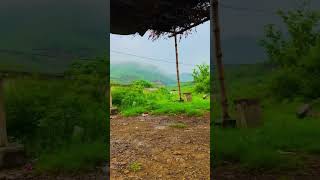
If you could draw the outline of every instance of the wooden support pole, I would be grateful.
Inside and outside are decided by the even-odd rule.
[[[7,132],[6,127],[6,120],[5,109],[4,104],[5,106],[4,99],[4,81],[2,77],[0,77],[0,147],[4,147],[8,146]]]
[[[179,68],[178,53],[177,39],[177,35],[174,36],[175,43],[175,47],[176,61],[176,66],[177,78],[178,88],[180,102],[182,99],[181,94],[180,81],[179,72]]]
[[[106,88],[109,90],[110,100],[110,108],[112,108],[112,97],[111,88],[111,84],[109,88],[110,89]]]
[[[224,122],[229,119],[230,119],[228,111],[228,103],[227,99],[226,90],[224,79],[224,69],[222,61],[222,50],[221,45],[219,17],[219,0],[211,0],[211,27],[214,32],[213,34],[214,36],[215,52],[216,68],[218,72],[218,77],[220,85],[221,97],[222,117],[222,121]]]

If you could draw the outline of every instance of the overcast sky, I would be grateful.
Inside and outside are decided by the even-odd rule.
[[[121,36],[112,34],[110,41],[110,55],[111,63],[134,62],[138,62],[146,64],[156,65],[162,70],[170,73],[175,72],[175,55],[174,38],[167,38],[163,37],[155,41],[148,39],[149,32],[142,37],[138,35]],[[210,40],[209,42],[210,34],[210,27],[209,22],[203,24],[198,26],[194,32],[186,38],[183,37],[178,44],[180,68],[180,72],[191,72],[195,64],[200,64],[204,63],[209,64],[210,60]],[[131,54],[150,58],[154,59],[145,59],[138,57],[127,55],[128,54]],[[170,63],[162,62],[164,61],[169,61]],[[121,54],[121,52],[126,53],[126,54]]]
[[[276,10],[283,9],[288,10],[296,7],[303,1],[299,0],[243,0],[222,0],[220,10],[221,32],[223,51],[223,59],[225,63],[239,64],[260,62],[266,59],[263,49],[258,45],[257,41],[263,37],[264,33],[264,26],[268,24],[276,24],[281,27],[283,27],[281,20],[276,14]],[[111,35],[111,50],[119,51],[137,55],[170,60],[174,63],[174,43],[173,39],[162,40],[158,40],[154,42],[148,39],[146,34],[145,37],[135,36],[123,36]],[[197,32],[188,37],[187,39],[183,39],[179,45],[179,53],[181,62],[198,64],[204,62],[209,63],[210,52],[209,31],[209,22],[197,27]],[[174,64],[158,63],[130,56],[118,54],[111,51],[111,63],[126,61],[137,61],[145,63],[152,63],[165,70],[172,71],[176,68]],[[312,8],[316,9],[320,8],[320,0],[312,0]],[[188,72],[193,68],[188,66],[181,66],[182,72]]]

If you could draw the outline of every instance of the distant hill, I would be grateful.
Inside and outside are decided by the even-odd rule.
[[[157,81],[167,85],[175,84],[176,82],[176,74],[167,74],[159,69],[155,66],[150,65],[146,65],[138,63],[133,63],[131,62],[129,63],[111,64],[110,67],[111,67],[110,74],[111,81],[113,81],[121,83],[129,83],[135,80],[146,80],[151,82],[155,82]],[[183,82],[188,81],[192,81],[192,74],[183,73],[180,75],[182,83]]]
[[[181,73],[180,76],[181,82],[188,82],[193,81],[193,77],[191,73]]]
[[[106,20],[107,15],[106,8],[107,2],[104,0],[95,0],[91,1],[83,0],[70,0],[66,1],[48,0],[31,0],[27,1],[13,0],[0,0],[0,40],[0,70],[33,71],[47,73],[62,73],[72,61],[81,57],[83,59],[90,59],[97,56],[101,56],[104,51],[109,48],[108,43]]]

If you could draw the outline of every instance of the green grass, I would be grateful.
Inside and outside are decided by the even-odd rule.
[[[97,165],[101,163],[102,164],[105,159],[108,158],[109,154],[106,147],[107,143],[102,140],[93,143],[75,144],[69,145],[62,148],[53,152],[41,155],[36,165],[36,170],[42,172],[54,172],[63,170],[66,171],[95,170],[93,168]]]
[[[137,90],[132,87],[112,87],[112,93],[113,105],[117,106],[120,110],[122,115],[127,116],[135,116],[140,115],[145,112],[155,115],[173,115],[184,114],[190,116],[200,116],[209,111],[210,109],[210,98],[204,99],[202,98],[203,94],[194,93],[192,88],[193,88],[192,84],[187,84],[189,85],[182,86],[182,92],[192,92],[192,101],[190,102],[178,102],[179,97],[177,92],[171,93],[170,94],[170,90],[174,87],[167,87],[158,89],[157,91],[149,92],[139,89]]]
[[[262,103],[262,109],[263,113],[262,118],[264,123],[261,127],[248,129],[222,129],[216,126],[211,133],[212,163],[218,165],[225,161],[233,162],[245,168],[254,169],[265,169],[302,168],[304,161],[303,156],[307,155],[316,156],[320,156],[320,145],[318,141],[320,134],[318,127],[320,127],[320,121],[315,118],[298,119],[296,116],[296,109],[304,103],[300,100],[286,101],[281,102],[270,97],[264,88],[268,81],[268,74],[264,72],[264,75],[245,74],[240,77],[233,76],[237,70],[227,71],[229,76],[227,81],[229,96],[231,100],[243,97],[253,97],[261,99]],[[212,121],[218,120],[220,113],[220,106],[218,101],[214,101],[214,112]],[[230,105],[230,110],[232,117],[236,117],[235,115],[234,106]],[[265,78],[265,82],[260,80]],[[291,153],[282,153],[284,152],[293,152]]]
[[[137,162],[132,162],[129,166],[129,170],[133,172],[137,172],[141,170],[142,168],[142,164]]]

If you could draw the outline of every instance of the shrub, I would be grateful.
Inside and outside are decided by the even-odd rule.
[[[192,77],[193,75],[195,86],[195,91],[201,93],[210,93],[210,70],[209,65],[204,64],[202,65],[197,65],[197,69],[194,69],[193,72]]]
[[[133,82],[133,85],[136,86],[146,88],[151,88],[152,86],[153,85],[149,82],[144,80],[137,80]]]

